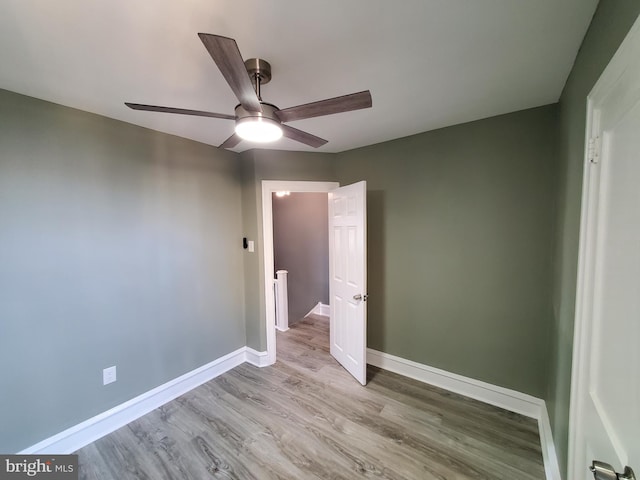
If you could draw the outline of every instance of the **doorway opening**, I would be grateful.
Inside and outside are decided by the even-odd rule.
[[[323,192],[297,192],[279,191],[272,196],[274,251],[274,269],[276,273],[276,328],[280,331],[285,331],[311,314],[329,316],[329,249],[328,226],[328,194]],[[327,339],[327,349],[330,343]]]
[[[264,266],[265,308],[267,351],[267,363],[272,365],[276,360],[276,339],[275,316],[275,297],[273,287],[273,280],[275,275],[274,262],[273,208],[272,198],[275,193],[285,191],[293,193],[327,193],[339,187],[339,183],[335,182],[280,181],[262,181],[263,234],[264,254]]]

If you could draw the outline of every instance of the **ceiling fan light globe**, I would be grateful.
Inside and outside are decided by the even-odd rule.
[[[253,142],[264,143],[272,142],[281,138],[283,134],[282,129],[278,123],[268,118],[260,117],[249,117],[237,120],[235,130],[236,134],[245,140]]]

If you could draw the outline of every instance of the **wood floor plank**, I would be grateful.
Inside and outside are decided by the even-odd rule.
[[[268,389],[261,385],[252,385],[246,382],[244,374],[241,383],[244,392],[248,392],[249,403],[254,408],[246,413],[252,415],[259,415],[261,410],[286,418],[296,437],[312,444],[318,443],[318,451],[327,450],[332,456],[323,460],[323,463],[336,463],[347,471],[355,467],[360,474],[368,473],[378,478],[405,478],[388,471],[396,457],[389,455],[389,448],[394,446],[387,434],[380,435],[362,426],[360,422],[349,420],[346,415],[335,413],[335,405],[325,404],[326,400],[318,398],[307,398],[298,394],[294,399],[281,389]],[[423,462],[408,464],[409,458],[403,461],[402,469],[413,474],[410,478],[428,478],[423,475]],[[267,397],[261,394],[266,390],[270,391]],[[356,438],[360,439],[356,445],[352,440]],[[386,461],[382,461],[385,457],[389,457]]]
[[[376,440],[368,449],[377,455],[382,455],[378,450],[378,444],[386,452],[401,449],[416,453],[412,460],[422,461],[422,468],[426,468],[423,462],[427,459],[433,464],[440,465],[442,470],[453,465],[453,469],[459,472],[465,471],[470,478],[495,478],[502,468],[515,474],[519,472],[507,463],[489,468],[477,467],[478,452],[472,452],[473,441],[462,442],[460,434],[441,428],[436,436],[432,430],[427,442],[432,448],[426,449],[423,441],[415,436],[411,429],[389,420],[383,416],[375,416],[375,412],[367,411],[360,402],[341,403],[338,398],[334,398],[324,390],[320,391],[309,388],[304,392],[297,392],[297,399],[302,401],[304,406],[312,405],[314,410],[307,413],[314,414],[315,419],[328,420],[333,425],[336,417],[340,419],[351,419],[343,422],[341,431],[333,431],[334,436],[346,433],[354,438]],[[278,398],[279,390],[274,390],[270,396],[274,398]],[[286,397],[279,400],[291,405]],[[263,389],[259,384],[256,394]],[[481,450],[479,454],[486,453],[486,450]],[[475,442],[481,446],[482,442]]]
[[[363,388],[329,354],[328,318],[313,315],[292,325],[289,331],[278,333],[278,360],[274,366],[261,368],[243,364],[78,451],[81,480],[142,479],[248,479],[265,480],[374,478],[384,480],[450,480],[507,479],[540,480],[545,478],[536,422],[516,414],[373,367],[368,368],[369,384]]]

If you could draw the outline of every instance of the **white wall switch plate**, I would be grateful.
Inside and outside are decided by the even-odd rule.
[[[248,241],[248,251],[250,252],[254,252],[254,241],[250,241],[252,240]]]
[[[103,371],[103,385],[106,385],[112,383],[116,381],[116,366],[111,366],[113,367],[105,368]]]

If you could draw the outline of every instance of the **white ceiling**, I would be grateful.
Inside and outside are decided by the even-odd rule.
[[[126,101],[232,114],[237,101],[196,34],[201,31],[235,38],[244,58],[261,57],[272,63],[273,80],[262,89],[263,99],[283,108],[367,89],[371,90],[374,108],[290,123],[330,142],[318,151],[337,152],[473,120],[557,102],[598,0],[289,0],[1,0],[0,5],[0,84],[1,88],[214,145],[222,143],[233,131],[233,121],[138,111],[124,107]],[[269,147],[285,150],[315,150],[285,138]],[[240,151],[256,146],[243,141],[235,150]]]

